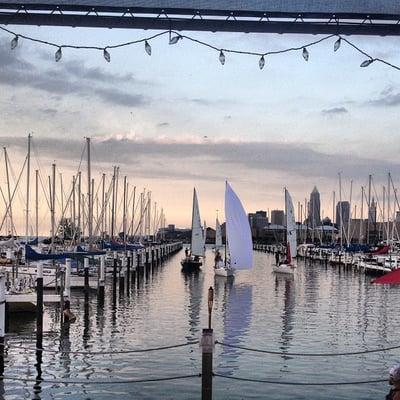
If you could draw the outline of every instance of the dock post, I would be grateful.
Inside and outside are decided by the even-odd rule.
[[[131,268],[132,252],[130,251],[128,251],[127,256],[127,265],[126,278],[127,296],[129,296],[130,283],[131,277]]]
[[[136,270],[138,274],[140,270],[141,251],[141,250],[138,249],[136,255],[137,253],[137,268]]]
[[[125,256],[122,259],[122,263],[120,271],[119,280],[119,292],[120,296],[124,293],[125,285],[125,276],[127,260]]]
[[[6,298],[5,277],[2,272],[0,275],[0,380],[3,381],[4,369],[4,348],[5,344],[4,342],[5,332],[5,328]]]
[[[85,293],[89,293],[89,258],[85,257],[84,260],[84,289]]]
[[[36,267],[37,271],[36,284],[37,297],[36,312],[36,332],[37,338],[43,335],[43,267],[42,263],[38,262]]]
[[[117,272],[117,253],[118,252],[114,251],[113,256],[113,301],[115,304],[116,300],[116,290]]]
[[[212,386],[213,364],[213,354],[214,342],[213,331],[211,325],[211,319],[212,313],[214,292],[212,287],[210,287],[208,293],[208,328],[202,331],[201,345],[202,349],[202,393],[201,400],[212,400]]]
[[[64,300],[62,318],[63,318],[63,322],[69,322],[71,318],[73,320],[74,316],[70,310],[71,290],[71,259],[66,259],[65,263],[64,282],[64,286],[62,294]]]
[[[101,256],[100,257],[100,272],[99,276],[98,293],[98,301],[99,305],[103,305],[104,303],[104,296],[105,292],[104,288],[105,284],[105,256],[103,255]]]

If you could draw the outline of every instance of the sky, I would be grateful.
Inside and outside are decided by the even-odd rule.
[[[349,199],[351,180],[353,184],[352,200],[356,203],[360,197],[360,187],[367,184],[368,174],[373,174],[376,195],[381,196],[387,172],[391,171],[395,184],[400,178],[400,135],[398,131],[400,102],[399,72],[382,64],[374,63],[367,68],[358,67],[366,59],[343,42],[338,52],[333,51],[335,37],[309,48],[309,61],[305,63],[300,51],[267,57],[264,69],[259,70],[257,57],[225,53],[225,65],[220,64],[217,52],[184,39],[170,46],[166,35],[150,41],[153,55],[146,54],[143,44],[110,50],[111,62],[106,62],[101,51],[64,49],[61,62],[54,62],[54,48],[20,39],[16,50],[10,50],[11,35],[0,31],[0,145],[6,147],[16,176],[20,170],[26,153],[26,136],[32,132],[35,152],[32,169],[40,167],[42,175],[46,178],[54,161],[64,177],[65,187],[78,167],[86,137],[92,137],[93,176],[97,185],[103,172],[110,178],[114,164],[120,166],[120,176],[127,175],[130,185],[151,190],[153,199],[164,208],[168,223],[183,227],[190,225],[193,186],[197,188],[202,218],[212,225],[217,211],[223,216],[224,180],[228,180],[241,199],[247,212],[284,208],[283,188],[287,186],[295,203],[304,201],[316,184],[320,192],[324,216],[332,214],[332,190],[338,195],[338,172],[343,177],[342,198]],[[11,26],[7,29],[36,38],[61,44],[105,46],[152,36],[158,31]],[[184,32],[192,37],[222,48],[253,51],[269,51],[304,45],[323,36]],[[351,36],[350,40],[369,54],[399,65],[398,38]],[[24,178],[21,178],[21,191],[14,215],[19,230],[23,229]],[[41,204],[41,231],[48,232],[48,210],[43,200]],[[6,177],[3,166],[0,172],[0,186],[6,194]],[[4,214],[4,200],[0,205],[0,214]]]

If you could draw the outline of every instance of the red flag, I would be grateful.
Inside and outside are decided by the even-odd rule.
[[[382,276],[371,281],[371,283],[382,284],[400,284],[400,268],[398,268]]]

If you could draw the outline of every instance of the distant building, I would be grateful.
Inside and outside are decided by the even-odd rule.
[[[308,214],[308,223],[311,228],[313,228],[321,225],[320,208],[321,210],[320,203],[320,194],[316,186],[314,186],[314,188],[310,195],[309,207]]]
[[[175,231],[175,225],[173,224],[169,224],[167,228],[168,230],[168,231],[172,232]]]
[[[282,210],[272,210],[271,213],[271,224],[274,225],[279,225],[283,226],[285,221],[284,215],[284,211]]]
[[[373,224],[376,224],[377,220],[377,205],[373,197],[372,200],[371,204],[369,208],[368,219],[369,217],[369,222]],[[396,217],[397,219],[397,214]]]
[[[267,212],[265,211],[257,211],[254,213],[249,213],[248,216],[250,227],[256,229],[261,229],[267,226],[268,225],[268,221]]]
[[[336,206],[336,225],[339,230],[341,229],[342,223],[345,228],[348,224],[348,223],[350,215],[350,203],[347,201],[339,201]]]

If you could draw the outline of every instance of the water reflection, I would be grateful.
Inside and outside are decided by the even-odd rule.
[[[199,335],[199,328],[202,300],[204,281],[204,274],[197,272],[189,273],[182,273],[182,275],[184,280],[185,290],[188,294],[188,301],[189,323],[189,330],[190,334],[186,336],[188,340],[197,339]]]
[[[245,284],[234,285],[233,280],[227,280],[224,286],[224,291],[222,309],[224,337],[222,341],[229,344],[236,345],[242,344],[249,331],[252,317],[252,286]],[[238,359],[242,352],[241,350],[229,347],[223,347],[220,356],[221,362],[218,369],[226,375],[232,375],[235,370],[239,368]]]
[[[295,284],[293,276],[281,276],[277,274],[275,278],[275,291],[279,293],[279,288],[280,286],[284,287],[283,300],[283,311],[281,315],[282,321],[281,346],[280,347],[283,353],[288,352],[293,335],[292,331],[294,326],[295,304]],[[283,356],[286,361],[292,357],[287,356]]]

